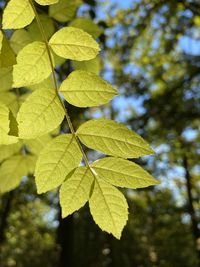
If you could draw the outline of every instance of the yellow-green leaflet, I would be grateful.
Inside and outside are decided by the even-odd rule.
[[[60,202],[62,210],[62,217],[65,217],[69,215],[78,210],[85,205],[85,204],[89,199],[91,189],[94,178],[89,169],[89,168],[84,167],[80,167],[76,169],[76,170],[62,185],[60,191]]]
[[[16,64],[16,60],[15,55],[11,47],[4,34],[0,30],[0,68],[5,67],[9,67],[15,64]]]
[[[9,116],[9,109],[4,104],[0,103],[0,145],[7,145],[19,142],[17,137],[8,135],[9,131],[10,131],[9,124],[10,123]]]
[[[14,143],[16,144],[6,145],[0,145],[0,163],[4,160],[19,152],[20,146],[21,146],[20,143]]]
[[[54,89],[45,89],[41,88],[43,89],[39,89],[31,94],[22,105],[19,111],[17,118],[18,123],[19,127],[19,134],[20,138],[25,139],[33,139],[46,134],[51,131],[55,129],[62,121],[64,117],[64,111],[62,106]]]
[[[34,42],[30,44],[29,44],[22,49],[19,53],[17,57],[17,65],[14,65],[13,76],[13,87],[20,87],[27,86],[39,83],[40,82],[47,78],[51,73],[51,68],[46,48],[45,44],[41,42]]]
[[[0,82],[1,80],[0,87],[0,92],[8,90],[12,88],[13,79],[12,74],[13,67],[12,69],[12,67],[8,67],[6,68],[0,68]]]
[[[128,206],[125,198],[121,192],[117,189],[111,185],[107,183],[101,179],[96,179],[92,195],[89,201],[90,211],[96,224],[103,230],[114,235],[118,239],[120,239],[121,235],[123,229],[126,224],[128,217]]]
[[[125,158],[136,158],[141,156],[153,154],[154,152],[150,147],[147,142],[134,132],[127,128],[123,125],[111,120],[103,119],[95,119],[87,122],[80,126],[77,132],[77,134],[81,141],[83,143],[90,148],[95,149],[102,152],[106,154],[120,157]]]
[[[98,75],[100,73],[101,69],[102,65],[101,67],[101,62],[99,57],[97,55],[97,57],[91,60],[87,61],[73,61],[73,65],[76,71],[77,70],[83,70],[94,73]]]
[[[52,140],[41,152],[37,161],[35,173],[37,189],[38,193],[44,193],[57,187],[63,182],[66,177],[74,168],[78,167],[80,163],[82,158],[82,154],[72,134],[64,134],[66,135],[61,135]]]
[[[52,137],[48,134],[43,136],[42,136],[35,139],[26,140],[25,143],[25,145],[29,148],[27,149],[31,151],[30,152],[36,155],[39,155],[42,149],[46,147],[45,146],[52,140]]]
[[[1,93],[0,91],[0,102],[6,105],[10,110],[13,114],[15,116],[16,116],[19,109],[21,105],[24,101],[27,96],[27,94],[22,95],[19,97],[18,98],[16,94],[15,94],[10,91],[5,91],[7,92],[3,92]]]
[[[58,3],[59,0],[35,0],[38,4],[43,5],[51,5],[57,3]]]
[[[45,14],[41,14],[40,16],[39,14],[39,18],[44,29],[47,40],[48,39],[52,36],[55,31],[55,26],[53,21],[50,17]],[[36,20],[34,20],[27,28],[28,35],[29,35],[32,41],[43,41],[43,38],[38,27]]]
[[[90,19],[82,17],[81,17],[74,19],[70,24],[70,26],[74,27],[79,28],[87,32],[95,38],[99,37],[101,35],[102,31],[97,24],[96,24]]]
[[[113,185],[121,187],[131,188],[133,189],[146,187],[159,184],[159,181],[158,181],[154,178],[146,171],[138,165],[134,163],[124,159],[109,157],[95,161],[91,166],[100,177]]]
[[[81,70],[77,71],[73,71],[61,85],[60,90],[66,100],[71,104],[78,107],[88,107],[97,106],[108,103],[113,97],[117,95],[117,91],[107,82],[98,76],[96,74]]]
[[[36,158],[34,156],[26,155],[27,156],[19,155],[15,155],[17,156],[12,156],[12,157],[3,162],[0,168],[0,193],[4,193],[9,191],[15,188],[20,184],[21,180],[22,177],[33,173],[35,165]]]
[[[29,34],[26,30],[22,29],[21,29],[14,31],[12,35],[10,40],[10,44],[13,50],[16,54],[27,45],[32,42],[31,38],[30,38]]]
[[[72,19],[74,16],[78,7],[79,7],[82,1],[80,0],[58,0],[60,1],[56,4],[50,6],[49,9],[49,13],[50,17],[51,17],[57,20],[58,21],[62,22],[66,22]]]
[[[27,87],[27,89],[29,89],[33,91],[43,88],[44,89],[48,89],[53,87],[54,86],[53,81],[51,76],[49,76],[49,77],[40,83],[32,85]]]
[[[53,50],[57,55],[67,59],[77,60],[78,61],[94,59],[99,52],[100,50],[98,43],[92,38],[92,36],[80,29],[73,27],[64,27],[53,35],[49,42]]]
[[[3,20],[2,25],[3,23],[3,29],[19,29],[24,27],[30,24],[33,20],[35,16],[31,6],[29,2],[29,0],[10,0],[7,5],[4,11],[3,16]]]

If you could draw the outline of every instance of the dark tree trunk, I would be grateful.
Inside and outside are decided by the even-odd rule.
[[[66,218],[62,219],[61,216],[61,211],[59,214],[59,218],[58,237],[58,243],[60,247],[60,250],[59,267],[73,267],[73,224],[73,215],[71,215]]]
[[[199,265],[197,266],[200,266],[200,249],[198,244],[200,241],[200,231],[198,227],[198,219],[197,219],[195,210],[193,202],[192,190],[192,186],[190,173],[188,163],[188,159],[186,155],[185,155],[183,159],[183,164],[185,171],[185,175],[187,191],[188,201],[188,212],[190,215],[192,227],[192,231],[195,242],[197,252],[199,260]]]

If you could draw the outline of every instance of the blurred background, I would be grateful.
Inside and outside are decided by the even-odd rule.
[[[200,136],[199,128],[200,116],[200,0],[115,0],[105,1],[85,0],[76,10],[72,11],[71,20],[76,16],[91,18],[97,23],[100,29],[98,40],[102,46],[101,60],[91,68],[101,68],[101,75],[118,89],[121,95],[115,98],[111,104],[98,108],[79,110],[71,107],[70,111],[74,124],[78,125],[86,119],[103,116],[122,122],[144,137],[150,143],[156,154],[150,157],[145,157],[136,161],[162,182],[159,186],[138,190],[123,190],[129,202],[129,220],[120,241],[101,231],[94,223],[87,206],[83,208],[72,216],[62,220],[60,216],[59,200],[57,191],[42,195],[37,195],[33,177],[25,178],[17,189],[0,197],[0,267],[102,267],[200,267],[200,261]],[[62,80],[73,68],[70,62],[65,62],[57,69],[58,79]],[[0,0],[1,15],[6,1]],[[97,154],[89,153],[90,159],[97,159]],[[48,12],[45,7],[42,12]],[[67,129],[67,125],[62,126]]]

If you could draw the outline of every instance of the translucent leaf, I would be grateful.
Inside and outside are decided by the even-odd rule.
[[[13,76],[13,87],[22,87],[35,84],[40,82],[47,78],[51,73],[51,68],[45,44],[41,42],[32,42],[34,43],[29,44],[22,49],[19,53],[17,57],[17,65],[14,65]]]
[[[80,126],[77,133],[82,143],[83,143],[90,148],[95,149],[102,152],[107,154],[124,158],[135,158],[146,155],[152,154],[154,153],[148,144],[138,135],[134,132],[127,128],[123,125],[111,120],[101,119],[95,119],[87,122]]]
[[[26,30],[22,29],[21,29],[14,31],[12,35],[10,40],[10,44],[16,55],[21,50],[27,45],[32,42],[32,40],[29,34]]]
[[[39,18],[41,22],[41,23],[43,26],[47,39],[51,37],[55,31],[55,28],[53,20],[48,16],[45,14],[41,14],[40,16],[39,14]],[[43,41],[43,38],[40,31],[37,23],[35,19],[27,28],[27,31],[32,41]]]
[[[12,72],[13,68],[12,67],[8,67],[6,68],[0,68],[0,82],[1,80],[0,87],[0,92],[8,90],[12,88],[13,79],[12,76]]]
[[[27,96],[27,94],[21,95],[22,96],[17,96],[17,95],[9,91],[10,92],[4,92],[0,93],[0,102],[5,104],[10,110],[13,114],[15,116],[16,116],[21,105],[24,101]]]
[[[93,59],[88,61],[73,61],[73,65],[76,70],[83,70],[94,73],[98,75],[100,72],[102,67],[101,64],[100,59],[101,58],[97,57]]]
[[[21,146],[21,144],[19,143],[15,143],[17,144],[5,145],[0,145],[0,163],[4,160],[19,152],[19,150]]]
[[[111,233],[118,239],[120,239],[122,230],[126,224],[128,217],[128,206],[125,198],[121,192],[116,188],[100,179],[96,179],[92,195],[89,201],[90,211],[96,224],[104,231]]]
[[[43,5],[51,5],[57,3],[58,3],[59,0],[35,0],[38,4]]]
[[[95,38],[99,37],[101,35],[102,31],[97,24],[96,24],[90,19],[82,17],[79,17],[75,19],[70,23],[70,26],[74,27],[79,28],[87,32]]]
[[[18,29],[23,28],[29,24],[31,23],[35,16],[31,6],[29,2],[29,0],[10,0],[7,5],[4,11],[3,16],[3,29]]]
[[[58,0],[60,1],[56,4],[50,6],[49,9],[49,13],[50,17],[51,17],[57,20],[58,21],[62,22],[66,22],[72,19],[75,15],[77,9],[80,5],[82,1],[80,0]]]
[[[50,40],[50,44],[53,50],[57,55],[67,59],[77,60],[80,61],[85,60],[89,60],[96,57],[100,50],[98,43],[87,33],[80,29],[72,27],[65,27],[55,33]]]
[[[64,111],[62,106],[56,94],[55,90],[49,89],[45,89],[41,88],[43,89],[39,89],[31,94],[22,105],[19,111],[17,118],[18,123],[19,127],[19,134],[20,138],[25,139],[33,139],[46,134],[51,131],[55,129],[62,121],[64,117]]]
[[[51,76],[48,77],[48,78],[37,84],[32,85],[28,86],[28,89],[30,89],[34,91],[42,88],[44,89],[48,89],[48,90],[54,86],[53,81]]]
[[[81,168],[77,168],[75,172],[62,184],[60,191],[60,202],[62,209],[62,217],[65,217],[69,215],[78,210],[85,205],[85,204],[89,199],[91,189],[94,178],[89,169],[85,167],[79,167]]]
[[[41,152],[38,159],[35,172],[37,189],[38,193],[43,193],[53,189],[59,186],[70,172],[79,165],[82,158],[81,152],[74,138],[71,134],[64,134],[66,135],[61,135],[52,140]]]
[[[0,68],[5,67],[9,67],[15,64],[16,64],[16,60],[15,55],[9,43],[4,34],[0,30]]]
[[[43,136],[42,136],[35,139],[27,140],[25,141],[25,145],[27,146],[31,153],[36,154],[34,155],[39,155],[43,148],[45,148],[48,143],[52,140],[52,137],[48,134]]]
[[[9,126],[10,121],[9,120],[9,110],[4,104],[0,103],[0,136],[0,145],[7,145],[19,142],[17,137],[8,135],[10,129]]]
[[[78,107],[87,107],[98,106],[109,102],[113,97],[117,95],[117,92],[111,85],[101,78],[93,73],[88,72],[81,70],[79,71],[75,71],[70,74],[67,78],[61,85],[60,90],[66,100],[71,104]]]
[[[121,187],[131,188],[133,189],[146,187],[159,184],[159,182],[155,179],[146,171],[138,165],[134,163],[124,159],[108,157],[109,158],[105,158],[95,161],[91,166],[99,176],[105,180],[113,185]]]
[[[32,156],[28,155],[25,156],[21,155],[15,155],[17,156],[12,156],[12,157],[3,162],[0,168],[0,192],[3,193],[7,192],[14,189],[20,184],[21,180],[22,177],[33,173],[35,166],[35,164],[36,158]]]

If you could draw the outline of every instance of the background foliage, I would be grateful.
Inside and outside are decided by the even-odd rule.
[[[69,108],[71,116],[76,125],[88,118],[95,118],[102,115],[123,122],[143,136],[149,141],[157,153],[156,157],[149,157],[139,161],[148,170],[161,180],[161,185],[154,189],[136,190],[124,190],[129,202],[130,210],[129,221],[124,231],[120,242],[100,231],[92,221],[87,206],[65,220],[60,219],[57,191],[40,196],[36,194],[33,178],[28,179],[24,178],[19,188],[1,197],[0,205],[1,219],[0,236],[1,262],[2,266],[102,266],[163,266],[167,267],[182,266],[189,267],[200,266],[199,199],[199,175],[200,171],[199,160],[199,104],[200,6],[198,1],[157,1],[139,0],[121,3],[114,1],[86,1],[77,9],[79,5],[65,14],[67,18],[67,24],[80,23],[74,20],[75,16],[90,18],[94,19],[101,28],[91,33],[98,36],[103,48],[101,56],[104,66],[100,61],[86,67],[98,72],[100,64],[105,78],[118,87],[123,96],[116,98],[110,106],[89,109],[84,112],[73,107]],[[71,71],[72,66],[67,62],[59,69],[58,74],[61,80]],[[59,23],[53,20],[53,27],[59,27]],[[33,23],[28,30],[37,30]],[[81,68],[80,63],[74,62],[77,68]],[[42,8],[43,13],[47,12],[47,8]],[[6,3],[1,0],[1,8]],[[47,30],[51,32],[51,28],[49,23]],[[14,38],[11,33],[11,43]],[[64,123],[63,130],[67,127]],[[96,154],[91,155],[94,159]],[[60,24],[63,25],[62,18]]]

